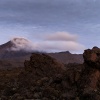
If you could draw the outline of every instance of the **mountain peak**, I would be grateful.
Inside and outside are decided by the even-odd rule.
[[[15,43],[15,42],[20,44],[21,43],[29,42],[27,39],[23,38],[14,38],[10,40]]]
[[[14,38],[10,41],[17,47],[17,46],[20,47],[21,47],[29,45],[30,43],[27,39],[23,38]]]
[[[13,45],[11,48],[11,50],[16,51],[22,50],[27,51],[29,51],[29,49],[32,50],[33,48],[33,46],[31,42],[24,38],[13,38],[11,41],[11,42]]]

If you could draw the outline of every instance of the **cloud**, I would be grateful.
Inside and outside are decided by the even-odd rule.
[[[98,0],[97,1],[95,0],[95,4],[94,5],[94,0],[50,0],[52,1],[48,0],[0,0],[0,21],[2,22],[11,23],[15,24],[14,23],[28,24],[32,24],[34,23],[43,25],[44,24],[52,23],[52,26],[55,22],[57,24],[58,22],[61,23],[63,22],[67,24],[73,22],[73,19],[75,22],[79,22],[81,19],[81,23],[84,19],[84,21],[93,20],[93,17],[96,20],[100,18],[99,10],[100,8],[100,1]]]
[[[0,0],[0,34],[2,34],[2,39],[0,39],[0,43],[3,43],[7,40],[9,40],[8,37],[13,34],[15,36],[24,36],[29,38],[33,40],[31,41],[34,41],[31,37],[30,34],[34,35],[39,34],[57,31],[68,31],[72,33],[78,33],[82,37],[80,41],[85,45],[88,47],[96,45],[100,46],[99,45],[99,36],[100,30],[99,26],[94,26],[95,24],[99,24],[100,22],[100,0]],[[50,42],[54,41],[58,43],[57,41],[61,41],[59,44],[60,46],[62,41],[66,41],[66,42],[70,40],[73,41],[73,38],[69,39],[64,38],[66,37],[65,35],[61,36],[51,37],[54,35],[52,34],[52,36],[50,34],[47,38],[47,35],[43,41],[41,38],[40,38],[35,41],[39,41],[40,41],[44,43],[44,41]],[[77,39],[76,37],[74,41],[74,42],[78,44],[80,44]],[[40,43],[34,42],[34,44],[38,45]],[[90,24],[88,27],[87,24]],[[56,34],[58,33],[53,34],[55,35]],[[25,35],[28,34],[28,36]]]
[[[16,38],[11,39],[11,41],[13,44],[13,45],[10,49],[14,51],[24,50],[25,51],[31,51],[36,50],[36,45],[34,44],[30,41],[24,38],[20,37],[16,37]]]
[[[66,51],[75,52],[73,53],[78,52],[79,52],[85,49],[85,47],[81,44],[76,41],[78,41],[77,36],[78,35],[71,34],[67,32],[59,32],[55,33],[51,33],[51,34],[47,36],[46,34],[44,37],[45,38],[39,38],[37,39],[41,41],[36,41],[33,43],[30,41],[26,39],[21,37],[14,38],[10,41],[13,42],[14,46],[14,47],[11,48],[11,50],[16,51],[20,50],[31,51],[38,51],[53,52]]]
[[[51,34],[46,36],[45,39],[49,41],[77,41],[77,35],[72,34],[65,32],[56,32],[58,33]]]
[[[73,41],[43,41],[45,42],[37,43],[37,46],[38,50],[50,52],[57,52],[62,51],[66,51],[75,52],[73,53],[82,51],[86,48],[81,44]]]
[[[46,35],[43,36],[45,37],[40,38],[41,42],[37,42],[36,45],[37,45],[37,49],[40,50],[50,52],[62,51],[66,51],[75,52],[73,53],[83,51],[85,48],[85,46],[84,46],[78,42],[78,35],[69,33],[67,32],[55,32],[57,33],[53,33]]]

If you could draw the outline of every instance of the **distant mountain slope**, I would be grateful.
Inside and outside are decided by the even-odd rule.
[[[21,68],[21,66],[24,67],[24,66],[23,64],[25,60],[28,60],[31,54],[31,53],[36,52],[38,51],[32,50],[32,48],[34,49],[33,47],[31,48],[30,42],[27,40],[23,38],[15,38],[2,45],[0,45],[0,60],[2,63],[0,66],[0,68],[6,67],[9,68],[8,64],[9,65],[10,65],[14,67],[19,67],[19,63]],[[67,51],[65,52],[51,53],[47,53],[48,55],[54,58],[60,62],[61,63],[67,64],[70,63],[83,63],[83,58],[82,54],[71,54],[71,53]],[[27,49],[25,48],[26,46],[27,48]]]
[[[31,43],[27,40],[23,38],[15,38],[11,40],[4,44],[0,45],[0,59],[13,59],[18,58],[19,59],[25,57],[25,59],[27,55],[31,56],[30,55],[32,51],[30,48],[30,50],[26,50],[25,47],[31,46],[28,44]]]
[[[64,52],[60,52],[56,53],[49,53],[50,56],[58,60],[58,61],[66,64],[71,63],[83,63],[83,55],[81,54],[72,54],[68,51]]]

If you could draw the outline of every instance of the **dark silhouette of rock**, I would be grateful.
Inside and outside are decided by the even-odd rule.
[[[52,76],[56,74],[54,73],[59,73],[57,74],[61,73],[62,69],[64,69],[64,65],[56,61],[56,60],[49,56],[45,54],[41,53],[33,53],[31,57],[30,56],[30,61],[25,61],[24,66],[25,64],[25,70],[28,71],[37,72],[38,74],[38,71],[41,75],[41,73],[45,75],[50,76],[51,75]]]
[[[99,100],[100,98],[100,93],[99,95],[100,87],[100,49],[97,47],[92,47],[94,48],[85,50],[83,55],[84,59],[84,70],[82,71],[79,83],[80,88],[79,86],[80,96],[80,100]]]
[[[35,98],[38,99],[47,98],[49,100],[56,100],[60,99],[60,100],[64,99],[73,100],[76,98],[77,92],[76,82],[79,78],[80,74],[80,72],[77,72],[76,74],[76,70],[66,70],[64,65],[58,62],[53,58],[45,54],[41,53],[33,53],[29,61],[25,61],[24,66],[25,64],[25,71],[22,72],[19,77],[19,85],[20,89],[19,90],[22,95],[23,93],[22,88],[27,89],[25,88],[29,88],[31,89],[30,94],[33,93],[35,93]],[[41,96],[39,96],[39,93],[41,93]],[[34,96],[33,97],[34,99]]]
[[[83,52],[84,61],[85,63],[92,67],[94,67],[100,69],[100,49],[96,47],[91,48],[93,49],[89,49],[85,50],[84,54]]]

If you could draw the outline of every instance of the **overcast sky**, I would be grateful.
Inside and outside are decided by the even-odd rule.
[[[35,44],[41,47],[39,49],[55,51],[66,51],[68,50],[72,52],[81,52],[86,48],[93,48],[91,47],[96,46],[100,47],[100,0],[0,0],[0,44],[7,42],[10,38],[17,37],[24,37],[30,40]]]

